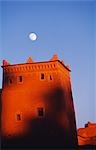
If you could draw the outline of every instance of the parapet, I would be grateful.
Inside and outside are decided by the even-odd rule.
[[[2,68],[5,70],[3,71],[7,73],[16,72],[21,72],[32,71],[36,71],[36,70],[38,71],[43,69],[44,70],[51,70],[49,69],[53,70],[56,69],[56,68],[59,63],[60,68],[64,69],[62,68],[64,68],[69,71],[70,71],[70,68],[64,64],[64,61],[60,61],[58,58],[58,55],[56,54],[54,54],[52,58],[48,61],[40,62],[34,62],[32,58],[33,57],[29,57],[25,63],[19,64],[10,64],[7,60],[3,60],[3,64]]]

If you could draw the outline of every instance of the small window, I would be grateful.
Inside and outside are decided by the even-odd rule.
[[[12,84],[12,79],[9,79],[9,83]]]
[[[19,114],[17,114],[17,121],[20,121],[21,119],[21,115]]]
[[[19,82],[22,82],[22,76],[19,76]]]
[[[38,114],[39,117],[43,117],[44,115],[44,110],[41,106],[40,108],[37,108]]]
[[[44,73],[41,73],[41,78],[43,81],[44,77]]]
[[[52,80],[52,76],[50,74],[50,80]]]

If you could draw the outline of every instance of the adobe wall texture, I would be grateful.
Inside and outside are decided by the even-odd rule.
[[[3,66],[3,77],[2,102],[2,116],[1,120],[2,124],[2,135],[8,139],[23,138],[27,140],[28,145],[33,142],[33,147],[41,147],[45,146],[50,147],[72,147],[74,148],[77,144],[77,137],[76,130],[75,115],[72,95],[69,69],[67,68],[57,60],[53,61],[37,63],[28,63],[16,65],[11,65]],[[33,140],[29,143],[29,137]],[[42,73],[44,79],[41,79]],[[22,77],[21,82],[20,79],[21,75]],[[40,109],[42,109],[40,113]],[[23,144],[24,146],[24,141]]]

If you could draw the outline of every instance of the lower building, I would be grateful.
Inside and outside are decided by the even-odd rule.
[[[79,128],[78,131],[78,143],[80,146],[87,145],[91,145],[92,147],[92,145],[96,146],[96,123],[87,122],[89,123],[85,124],[85,128]]]

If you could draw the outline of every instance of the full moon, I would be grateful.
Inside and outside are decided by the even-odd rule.
[[[29,39],[33,41],[34,41],[38,38],[37,37],[36,33],[33,32],[29,34]]]

